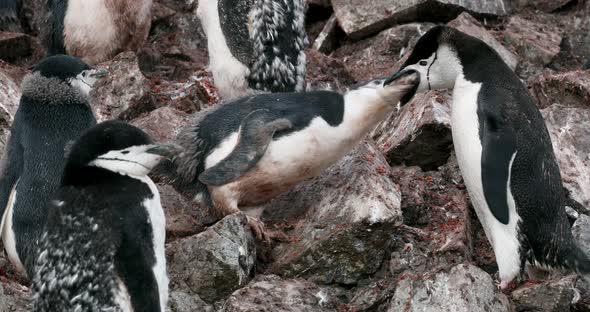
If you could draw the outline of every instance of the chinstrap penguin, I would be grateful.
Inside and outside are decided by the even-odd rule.
[[[502,289],[506,289],[512,280],[520,274],[526,265],[548,268],[563,268],[573,270],[585,275],[590,273],[590,261],[581,249],[575,244],[565,212],[565,200],[560,173],[553,150],[550,137],[541,114],[527,89],[493,49],[480,40],[445,26],[437,26],[421,36],[412,53],[394,77],[412,72],[419,72],[420,80],[417,91],[453,88],[452,117],[452,135],[459,166],[475,210],[495,253]]]
[[[197,13],[207,37],[210,63],[209,67],[221,97],[227,100],[234,98],[259,92],[286,92],[303,91],[305,87],[305,74],[306,58],[304,49],[307,44],[307,38],[305,28],[305,7],[304,0],[201,0],[198,5]]]
[[[0,225],[1,235],[9,260],[21,272],[25,271],[31,277],[33,262],[33,254],[47,216],[46,204],[58,187],[65,160],[65,147],[79,137],[82,132],[96,123],[94,116],[88,102],[88,94],[97,80],[106,75],[106,71],[92,68],[80,60],[70,56],[60,55],[46,58],[33,67],[32,73],[26,76],[22,85],[22,97],[11,128],[11,133],[0,166],[0,214],[2,218]]]
[[[21,0],[0,0],[0,31],[22,32],[22,28],[21,23],[19,19],[19,13],[21,5]]]
[[[48,222],[40,244],[33,281],[33,288],[35,311],[155,311],[164,312],[168,298],[168,281],[165,256],[165,218],[156,186],[147,175],[164,157],[173,157],[178,150],[175,146],[153,144],[147,134],[135,127],[120,121],[108,121],[99,124],[85,132],[72,147],[64,170],[60,188],[51,202]]]
[[[109,60],[119,53],[126,51],[132,51],[137,52],[143,45],[147,38],[151,25],[151,16],[152,0],[44,0],[46,13],[41,22],[41,32],[40,36],[45,47],[47,54],[66,54],[78,57],[90,64],[95,64]]]
[[[216,213],[218,218],[245,209],[249,215],[249,222],[257,237],[268,241],[262,224],[257,218],[261,212],[257,209],[247,209],[266,202],[304,180],[317,175],[341,158],[359,143],[367,133],[394,110],[401,97],[415,88],[418,76],[411,73],[385,85],[383,80],[375,80],[343,94],[330,91],[319,91],[300,93],[274,93],[254,95],[238,99],[200,113],[180,132],[176,142],[185,150],[176,159],[172,168],[172,184],[184,195],[190,199],[203,199],[204,203]]]

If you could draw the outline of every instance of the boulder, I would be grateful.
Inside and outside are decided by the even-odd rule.
[[[18,59],[27,57],[33,54],[34,50],[33,43],[33,39],[27,35],[22,33],[4,32],[0,32],[0,59],[7,61],[12,62]]]
[[[150,87],[158,106],[168,106],[189,114],[202,110],[208,104],[213,104],[218,103],[220,99],[211,78],[202,72],[194,72],[188,79],[177,81],[170,81],[162,79],[154,79],[150,80]]]
[[[515,305],[517,311],[553,312],[569,311],[575,294],[574,285],[575,277],[570,276],[562,279],[548,281],[538,284],[526,284],[512,292],[511,297]]]
[[[590,71],[580,71],[574,71],[562,73],[555,73],[547,71],[533,78],[529,84],[532,95],[535,97],[540,108],[545,108],[555,104],[568,107],[578,107],[590,109]]]
[[[181,128],[185,125],[189,118],[189,115],[183,112],[167,106],[161,107],[151,112],[145,116],[132,121],[131,124],[145,131],[155,142],[167,142],[173,140],[177,135]]]
[[[10,124],[18,108],[21,94],[21,87],[22,78],[25,75],[17,68],[0,60],[0,104],[4,111],[6,111],[10,116]]]
[[[205,231],[193,236],[179,239],[168,244],[166,251],[168,263],[168,270],[170,278],[172,291],[181,291],[190,296],[196,295],[206,302],[211,303],[224,299],[237,289],[242,287],[249,282],[253,274],[254,264],[256,257],[256,253],[254,237],[248,225],[246,215],[238,213],[226,217]]]
[[[196,295],[190,295],[184,292],[180,291],[173,291],[169,293],[168,312],[191,312],[195,311],[204,312],[213,312],[215,311],[213,307],[205,302]]]
[[[336,36],[338,28],[336,16],[332,15],[328,20],[319,34],[314,41],[312,48],[320,52],[327,54],[332,51],[334,47],[337,43],[337,39]]]
[[[342,90],[354,83],[354,79],[346,66],[339,60],[312,49],[307,49],[306,52],[307,60],[306,81],[308,90],[328,89],[333,90]]]
[[[503,33],[504,39],[506,44],[513,46],[516,51],[523,61],[542,66],[549,64],[560,51],[560,44],[563,39],[557,29],[548,25],[525,19],[519,16],[511,16],[508,22]]]
[[[287,311],[308,312],[321,312],[336,311],[338,299],[332,298],[327,291],[310,282],[303,279],[282,279],[278,276],[274,275],[259,275],[247,286],[234,292],[225,303],[221,312],[249,312],[253,311],[262,312]]]
[[[391,298],[395,290],[395,282],[389,279],[385,279],[373,282],[366,286],[356,290],[351,300],[347,305],[348,310],[344,311],[382,311],[378,308]]]
[[[29,289],[15,282],[5,279],[7,278],[0,277],[0,311],[5,312],[25,312],[32,311],[32,303],[30,299],[31,294]]]
[[[558,9],[563,7],[574,0],[516,0],[512,5],[519,9],[522,8],[531,8],[540,10],[546,12],[552,12]]]
[[[435,91],[417,94],[410,103],[406,104],[397,115],[391,115],[388,120],[384,121],[373,134],[380,151],[386,156],[390,165],[404,164],[408,166],[419,166],[425,170],[433,170],[445,163],[449,157],[452,149],[451,122],[451,95],[446,91]]]
[[[364,0],[332,0],[333,7],[341,27],[350,38],[358,39],[372,34],[396,24],[400,24],[419,21],[446,22],[454,18],[461,12],[466,10],[475,14],[493,16],[503,16],[508,13],[502,0],[380,0],[376,0],[368,2]]]
[[[590,257],[590,216],[583,214],[579,214],[578,219],[574,223],[572,227],[572,233],[578,245],[581,249],[586,251],[586,252]]]
[[[498,291],[491,277],[484,271],[470,264],[461,264],[452,268],[447,272],[434,273],[429,276],[416,275],[409,273],[399,279],[395,293],[387,311],[391,312],[404,311],[410,312],[427,311],[432,312],[455,311],[484,312],[492,311],[496,312],[511,311],[508,299]]]
[[[495,50],[502,58],[507,65],[513,70],[516,68],[518,61],[518,57],[504,46],[489,32],[474,18],[466,12],[463,12],[455,19],[447,24],[467,34],[477,38],[483,41]]]
[[[546,108],[541,111],[550,134],[555,154],[559,165],[564,186],[568,189],[571,198],[578,202],[583,206],[590,207],[590,161],[590,121],[590,109],[585,108],[567,107],[559,105],[553,105]]]
[[[287,222],[290,226],[288,242],[275,248],[274,253],[275,262],[269,267],[268,272],[287,277],[301,277],[317,283],[326,284],[334,283],[351,285],[376,272],[386,257],[386,248],[390,242],[392,230],[401,223],[400,190],[389,178],[389,166],[372,142],[365,141],[337,163],[326,170],[322,175],[304,182],[267,204],[266,210],[262,216],[267,223],[280,222]]]
[[[194,235],[203,231],[204,227],[200,220],[199,212],[201,211],[200,207],[195,207],[196,204],[188,201],[171,186],[163,184],[158,184],[158,189],[160,193],[161,203],[163,209],[165,213],[166,221],[166,236],[167,240],[175,239]]]

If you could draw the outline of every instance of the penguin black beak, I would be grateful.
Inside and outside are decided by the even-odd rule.
[[[417,71],[413,69],[409,69],[407,70],[400,70],[393,75],[389,78],[384,81],[384,86],[388,85],[401,78],[407,76],[411,74],[415,74],[419,77],[418,78],[415,83],[411,90],[408,91],[400,100],[400,102],[401,106],[402,106],[408,103],[412,98],[415,94],[419,86],[420,82],[420,73]]]
[[[145,153],[147,153],[162,156],[166,158],[170,159],[177,155],[181,152],[181,148],[179,146],[171,144],[156,144],[158,145],[154,145],[145,151]]]
[[[97,69],[93,69],[89,75],[91,76],[89,77],[97,78],[97,79],[106,77],[109,73],[108,70],[101,68]]]

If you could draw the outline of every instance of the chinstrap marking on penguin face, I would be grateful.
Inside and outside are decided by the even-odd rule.
[[[134,146],[120,150],[110,151],[105,154],[99,156],[88,164],[94,166],[127,175],[138,176],[145,176],[165,157],[147,152],[158,145],[152,144],[146,145]]]

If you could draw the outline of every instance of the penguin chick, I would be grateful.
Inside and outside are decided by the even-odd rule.
[[[210,63],[209,68],[212,72],[215,84],[222,98],[227,100],[259,92],[286,92],[303,91],[305,87],[305,74],[306,58],[304,49],[307,44],[307,38],[305,28],[305,13],[304,0],[200,0],[197,12],[207,38]]]
[[[20,0],[0,0],[0,31],[18,32],[22,32],[22,27],[20,22],[18,13],[20,10],[21,4]]]
[[[119,121],[106,121],[86,131],[73,146],[65,167],[60,188],[50,206],[50,215],[39,248],[33,283],[34,310],[39,312],[60,311],[165,311],[168,297],[168,282],[165,259],[165,218],[157,188],[147,174],[165,157],[172,157],[176,151],[175,147],[153,144],[147,134],[135,127]]]
[[[143,45],[147,38],[151,24],[151,14],[152,0],[45,0],[44,7],[47,15],[42,19],[40,36],[48,55],[61,54],[66,54],[78,57],[91,65],[109,60],[123,51],[132,51],[137,52]]]
[[[32,68],[32,73],[24,78],[20,103],[11,127],[11,135],[6,145],[0,168],[0,214],[2,218],[0,225],[0,232],[9,261],[21,272],[25,272],[31,277],[34,258],[33,254],[47,216],[46,203],[58,188],[65,161],[64,148],[69,142],[77,139],[82,132],[96,123],[95,119],[88,101],[88,94],[96,81],[106,75],[106,70],[94,69],[80,60],[71,56],[59,55],[46,58]]]
[[[501,280],[500,287],[505,289],[516,276],[520,274],[526,263],[549,268],[565,268],[584,274],[590,273],[590,261],[583,251],[575,244],[565,210],[565,200],[562,182],[549,134],[541,114],[526,88],[495,51],[482,41],[446,26],[439,26],[430,30],[419,39],[412,53],[396,75],[406,75],[410,72],[419,73],[420,79],[418,91],[453,88],[452,119],[452,136],[459,166],[477,215],[494,250]]]
[[[177,139],[178,143],[185,151],[175,160],[177,179],[173,184],[181,193],[192,199],[201,193],[208,206],[214,210],[219,218],[237,212],[239,208],[247,208],[265,203],[304,180],[317,175],[346,154],[360,142],[366,134],[394,110],[400,98],[415,89],[417,75],[411,73],[389,84],[384,84],[384,80],[376,80],[344,94],[328,91],[320,91],[301,93],[283,93],[263,94],[241,98],[201,113],[181,131]],[[259,238],[267,239],[261,223],[255,219],[258,215],[250,216],[250,224]]]

